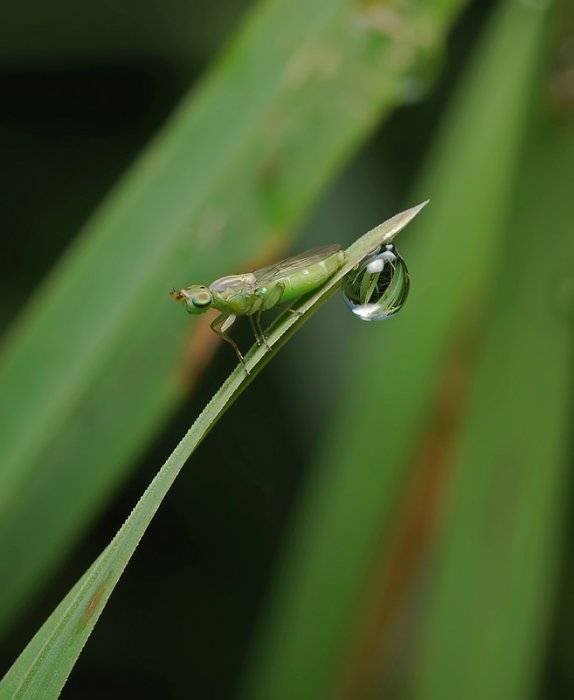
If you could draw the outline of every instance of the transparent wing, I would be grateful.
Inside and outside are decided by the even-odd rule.
[[[257,285],[270,283],[277,280],[287,277],[294,272],[301,270],[313,264],[321,261],[329,257],[341,249],[340,244],[334,244],[329,246],[313,249],[300,254],[280,261],[276,263],[254,271],[253,274],[255,277]]]

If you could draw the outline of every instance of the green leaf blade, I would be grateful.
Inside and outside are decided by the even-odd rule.
[[[186,461],[215,424],[269,361],[295,332],[339,287],[345,274],[375,248],[389,241],[421,211],[426,202],[395,216],[366,234],[346,250],[346,261],[342,268],[319,290],[297,306],[300,315],[287,314],[274,325],[267,337],[271,351],[255,346],[246,357],[246,364],[251,373],[247,375],[241,365],[237,367],[204,409],[158,473],[110,544],[62,602],[16,661],[0,684],[0,697],[29,698],[54,698],[58,696],[114,588],[161,503]]]
[[[211,279],[241,268],[263,250],[287,245],[293,230],[327,182],[380,119],[404,99],[403,81],[416,70],[418,53],[439,50],[449,23],[462,2],[434,3],[421,12],[418,2],[397,3],[396,14],[407,31],[389,35],[374,23],[369,8],[351,1],[268,0],[254,10],[243,30],[195,94],[182,105],[85,228],[3,344],[0,360],[0,554],[7,575],[1,577],[0,630],[4,630],[77,540],[165,420],[175,410],[188,389],[179,370],[189,333],[166,295],[171,287]],[[55,496],[45,499],[47,484]],[[86,452],[86,436],[93,447]]]

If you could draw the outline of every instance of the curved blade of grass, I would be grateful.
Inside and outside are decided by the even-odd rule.
[[[251,374],[247,376],[240,364],[234,371],[207,405],[146,490],[138,503],[110,544],[37,634],[0,684],[0,697],[29,698],[54,698],[58,695],[111,593],[163,499],[186,461],[217,421],[290,337],[340,286],[343,276],[377,246],[389,241],[421,211],[426,202],[395,216],[366,234],[346,250],[346,263],[326,285],[296,307],[301,315],[285,314],[268,334],[269,351],[262,347],[254,347],[245,358]]]
[[[354,358],[347,387],[337,402],[340,408],[298,508],[252,658],[245,682],[245,697],[254,700],[322,699],[334,696],[341,658],[352,637],[352,626],[374,552],[383,551],[392,529],[392,513],[406,480],[410,458],[416,450],[457,317],[470,298],[480,298],[498,266],[498,242],[504,235],[521,149],[545,44],[547,14],[511,0],[500,5],[479,45],[429,163],[423,187],[432,193],[432,207],[424,218],[414,224],[417,237],[408,236],[401,248],[411,273],[411,290],[406,310],[380,333],[364,335],[361,348],[349,354]]]
[[[269,0],[256,7],[240,33],[194,96],[185,102],[89,224],[33,301],[5,343],[0,358],[0,628],[4,628],[90,522],[112,490],[118,487],[137,453],[142,451],[189,388],[180,368],[189,332],[169,305],[168,288],[194,281],[207,281],[243,267],[264,251],[285,246],[291,231],[330,178],[387,111],[405,99],[412,81],[441,43],[447,27],[463,0],[421,2],[385,1],[385,17],[392,17],[391,29],[381,20],[379,3],[359,3],[354,0]]]
[[[469,699],[512,700],[539,696],[539,683],[556,575],[567,503],[571,405],[572,373],[572,286],[574,201],[570,193],[574,176],[574,128],[548,124],[536,131],[536,143],[529,149],[509,241],[501,255],[504,262],[499,281],[491,296],[491,328],[479,366],[449,492],[449,505],[442,530],[439,554],[432,569],[437,573],[429,601],[429,617],[425,632],[415,697],[428,700],[456,697]]]

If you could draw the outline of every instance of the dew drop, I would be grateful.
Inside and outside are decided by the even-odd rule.
[[[409,275],[406,265],[393,244],[388,244],[382,249],[370,255],[361,262],[358,267],[348,273],[344,278],[343,289],[344,298],[351,311],[363,321],[384,320],[397,313],[405,303],[409,289]]]

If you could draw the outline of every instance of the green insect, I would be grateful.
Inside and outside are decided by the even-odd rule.
[[[333,245],[306,252],[252,272],[223,277],[212,282],[209,286],[195,285],[171,292],[171,296],[178,301],[183,301],[189,314],[201,314],[212,308],[217,309],[220,313],[210,326],[213,331],[233,347],[241,363],[246,367],[243,356],[236,343],[227,332],[239,316],[249,316],[258,345],[268,344],[261,326],[261,313],[274,307],[288,305],[298,298],[322,286],[345,263],[345,254],[339,245]],[[293,313],[298,313],[287,306],[287,310]]]

